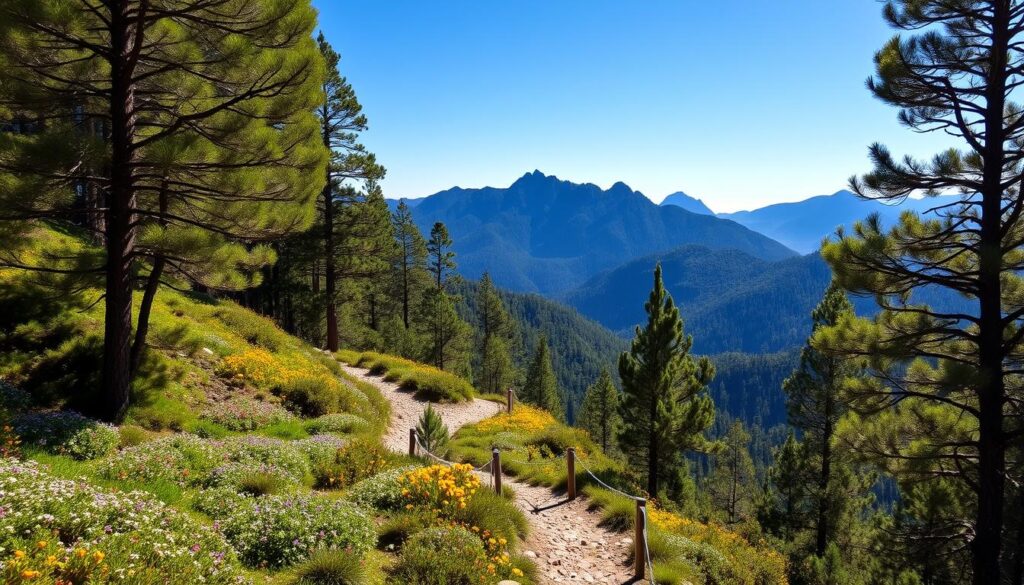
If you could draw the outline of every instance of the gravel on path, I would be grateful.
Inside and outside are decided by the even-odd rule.
[[[590,583],[607,585],[648,582],[634,580],[629,559],[633,544],[631,534],[614,532],[602,526],[600,513],[588,509],[586,498],[567,501],[564,495],[542,486],[533,486],[505,477],[502,482],[514,490],[516,504],[526,515],[530,528],[528,536],[521,546],[522,554],[532,559],[538,567],[541,585]],[[366,370],[341,364],[345,371],[378,387],[391,403],[391,420],[383,441],[390,449],[400,452],[408,452],[409,429],[414,427],[427,403],[414,398],[413,393],[398,388],[396,384],[384,381],[382,377],[369,375]],[[475,398],[472,402],[433,404],[453,434],[459,428],[502,412],[504,405]]]

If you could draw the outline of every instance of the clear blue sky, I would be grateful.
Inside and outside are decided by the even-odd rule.
[[[895,110],[873,99],[863,85],[872,70],[872,54],[893,34],[880,18],[881,4],[872,0],[647,0],[635,2],[594,0],[454,1],[315,0],[326,37],[342,55],[341,70],[353,84],[369,118],[370,129],[362,139],[389,171],[383,186],[388,197],[420,197],[450,187],[505,186],[533,168],[574,181],[609,186],[620,179],[657,202],[677,189],[701,198],[715,211],[732,211],[844,189],[848,175],[868,170],[867,145],[878,139],[898,152],[930,157],[943,144],[938,137],[917,136],[897,124]]]

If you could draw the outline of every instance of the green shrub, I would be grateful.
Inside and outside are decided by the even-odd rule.
[[[481,489],[468,499],[466,508],[459,511],[456,518],[465,525],[478,527],[483,531],[488,531],[496,538],[504,538],[509,542],[514,542],[519,538],[525,536],[528,529],[528,524],[526,518],[522,512],[511,500],[488,489]]]
[[[349,353],[339,354],[339,359],[360,367],[367,368],[372,375],[383,375],[385,380],[396,383],[399,387],[416,393],[417,398],[433,401],[459,402],[472,399],[477,393],[470,383],[457,375],[423,364],[397,357],[373,352],[364,352],[357,359]]]
[[[356,553],[363,553],[371,548],[376,540],[372,519],[350,503],[314,495],[270,496],[248,499],[221,521],[221,528],[225,536],[239,554],[245,564],[255,567],[279,567],[288,566],[304,559],[312,552],[321,548],[336,548],[349,549]]]
[[[483,545],[479,538],[462,527],[439,527],[428,529],[411,537],[403,548],[392,575],[395,582],[411,585],[476,585],[487,578],[486,566],[487,560]]]
[[[338,388],[324,383],[317,378],[311,377],[298,377],[288,380],[281,384],[277,390],[283,398],[286,405],[308,417],[317,417],[335,412],[339,409],[340,401]]]
[[[266,463],[255,465],[251,463],[240,463],[234,462],[219,466],[211,472],[207,483],[208,487],[228,487],[241,493],[256,496],[262,495],[279,494],[288,491],[293,491],[301,486],[301,477],[297,478],[290,472],[276,465]]]
[[[365,561],[357,555],[350,552],[333,549],[320,549],[314,552],[293,571],[294,576],[293,585],[363,585],[369,582]]]
[[[204,482],[210,472],[224,459],[217,443],[187,434],[164,437],[122,450],[117,457],[111,457],[101,462],[98,471],[102,478],[117,480],[151,481],[159,479],[177,481],[191,484]]]
[[[185,428],[186,431],[202,438],[217,439],[224,438],[232,434],[227,428],[220,424],[207,419],[199,419],[190,422]]]
[[[306,431],[311,434],[333,433],[346,434],[354,434],[364,432],[370,428],[369,422],[356,415],[347,413],[337,413],[335,414],[328,414],[305,422],[304,426]]]
[[[402,546],[411,536],[436,525],[437,520],[432,511],[421,508],[415,508],[407,511],[402,511],[387,518],[378,528],[378,547],[387,550],[393,550]]]
[[[118,429],[119,435],[119,446],[124,447],[132,447],[146,442],[153,439],[153,434],[139,426],[135,425],[123,425]]]
[[[93,420],[71,411],[58,411],[56,412],[36,412],[17,415],[12,420],[13,431],[19,436],[25,445],[35,445],[51,453],[68,455],[77,460],[86,460],[100,458],[114,451],[121,440],[116,427]]]
[[[414,467],[407,466],[387,470],[355,483],[345,494],[346,499],[362,507],[385,511],[400,509],[405,503],[398,480],[401,475]]]
[[[252,498],[229,487],[205,488],[198,491],[190,504],[193,509],[214,518],[222,517],[230,511],[247,505]]]
[[[441,417],[429,402],[426,408],[419,417],[416,428],[416,432],[424,448],[435,455],[443,458],[447,455],[450,438],[448,428]]]
[[[337,462],[338,452],[348,444],[348,440],[334,435],[314,435],[308,438],[292,442],[292,446],[306,456],[309,461],[315,476],[317,471],[331,466]]]
[[[281,439],[292,440],[292,441],[307,438],[311,434],[306,431],[304,424],[300,420],[295,419],[275,423],[260,429],[257,432],[262,435]]]

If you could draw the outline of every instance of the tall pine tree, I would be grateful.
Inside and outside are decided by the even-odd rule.
[[[840,396],[841,386],[846,379],[860,376],[864,370],[855,360],[821,352],[808,343],[802,350],[798,368],[782,384],[787,397],[787,406],[790,424],[802,432],[804,446],[815,455],[810,463],[814,469],[814,485],[812,493],[815,504],[815,555],[823,556],[829,543],[833,541],[836,519],[842,502],[833,502],[836,491],[834,484],[834,466],[838,465],[834,447],[837,425],[847,409]],[[822,328],[834,326],[843,320],[854,316],[854,310],[844,291],[832,282],[812,314],[812,334]]]
[[[367,121],[351,85],[339,72],[340,55],[331,47],[321,32],[316,40],[327,70],[322,86],[324,102],[317,108],[323,144],[331,153],[320,203],[320,210],[323,239],[324,295],[326,330],[326,349],[333,352],[339,349],[337,305],[339,289],[338,280],[343,277],[371,277],[383,272],[380,259],[385,243],[377,238],[391,238],[378,211],[349,209],[362,205],[373,205],[373,200],[366,201],[360,191],[345,183],[352,179],[374,182],[384,177],[384,170],[358,140],[358,133],[367,130]],[[338,239],[344,239],[349,249],[359,247],[358,254],[345,253],[339,254]],[[337,266],[339,258],[348,261],[344,267]]]
[[[727,523],[733,524],[746,519],[752,515],[756,489],[756,480],[754,466],[749,451],[750,436],[741,421],[736,420],[718,446],[712,459],[712,471],[704,484],[713,504],[725,513]]]
[[[120,0],[95,4],[6,0],[0,3],[0,59],[4,64],[5,81],[0,87],[0,107],[10,118],[39,122],[36,133],[0,136],[0,206],[5,220],[4,265],[42,269],[20,258],[8,238],[19,238],[41,220],[70,228],[78,187],[97,193],[103,202],[90,213],[103,217],[87,223],[105,246],[103,263],[87,269],[103,275],[105,317],[100,406],[106,419],[122,419],[129,401],[134,290],[141,262],[162,259],[179,277],[202,281],[211,255],[241,268],[269,261],[244,255],[251,245],[309,225],[316,194],[322,187],[327,154],[316,132],[315,107],[324,73],[323,62],[311,35],[317,15],[308,1],[220,0],[186,3],[157,0]],[[102,134],[81,129],[100,120]]]
[[[958,193],[961,198],[938,206],[931,218],[905,212],[896,226],[885,228],[873,217],[822,247],[841,287],[877,299],[881,309],[875,320],[849,320],[815,337],[815,345],[837,353],[869,356],[875,380],[852,385],[849,397],[862,420],[854,428],[858,447],[896,475],[904,492],[917,481],[955,480],[973,495],[963,517],[947,526],[946,535],[970,551],[973,582],[977,585],[999,583],[1024,554],[1020,545],[1011,550],[1006,511],[1023,481],[1007,450],[1021,441],[1024,415],[1020,362],[1024,355],[1024,304],[1022,297],[1024,202],[1020,189],[1023,180],[1024,132],[1020,105],[1012,101],[1024,70],[1024,55],[1017,48],[1024,38],[1024,11],[1016,0],[891,0],[883,13],[890,26],[908,35],[894,37],[875,55],[875,75],[867,85],[877,98],[899,109],[900,121],[916,132],[939,134],[951,146],[927,161],[897,157],[879,143],[869,148],[875,170],[850,184],[861,197],[886,202],[900,201],[912,194]],[[915,293],[925,287],[969,300],[971,308],[961,311],[923,304]]]
[[[525,402],[538,406],[548,411],[560,420],[565,420],[565,410],[552,365],[551,356],[546,337],[542,335],[539,339],[527,372],[520,398]]]
[[[410,329],[412,308],[422,289],[426,274],[427,252],[426,242],[415,223],[410,209],[406,203],[401,201],[392,216],[392,228],[398,245],[392,268],[394,294],[400,307],[402,322],[405,329]]]
[[[511,348],[511,344],[515,334],[515,325],[491,280],[489,274],[485,273],[481,279],[477,292],[477,309],[481,354],[479,371],[476,377],[477,385],[483,392],[502,393],[511,385],[515,377]]]
[[[619,393],[612,380],[610,373],[606,370],[602,370],[601,375],[585,392],[580,409],[576,419],[576,426],[585,429],[607,454],[617,449],[617,443],[618,435],[622,422],[619,410]]]
[[[655,268],[653,289],[645,306],[648,318],[645,327],[637,327],[630,350],[619,357],[619,371],[623,386],[621,410],[624,425],[618,443],[636,469],[646,474],[648,494],[657,497],[661,480],[667,477],[680,462],[682,450],[704,448],[703,433],[714,420],[714,404],[707,391],[707,385],[714,377],[714,366],[705,356],[696,360],[689,353],[693,338],[683,335],[683,324],[678,309],[663,285],[661,264]]]

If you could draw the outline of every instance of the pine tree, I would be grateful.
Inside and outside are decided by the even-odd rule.
[[[847,409],[840,396],[841,385],[848,379],[862,375],[863,369],[856,361],[840,356],[820,352],[809,342],[802,350],[799,366],[782,384],[786,394],[790,425],[802,431],[804,444],[815,456],[811,464],[814,468],[814,487],[812,495],[815,501],[815,555],[822,557],[828,544],[833,540],[837,514],[842,502],[832,502],[834,491],[834,468],[837,458],[833,450],[837,425]],[[812,335],[821,328],[834,326],[843,320],[854,317],[854,310],[844,291],[832,282],[812,314]]]
[[[551,357],[546,337],[541,336],[535,349],[534,354],[527,372],[521,395],[523,401],[537,406],[546,410],[560,420],[565,420],[565,410],[552,365]]]
[[[655,270],[653,289],[645,306],[648,317],[647,326],[637,329],[629,352],[620,355],[619,371],[623,386],[621,412],[624,424],[619,437],[619,445],[636,468],[647,475],[648,494],[657,495],[661,479],[668,477],[672,467],[679,464],[681,450],[704,448],[703,432],[714,422],[714,405],[706,389],[714,374],[714,367],[708,358],[693,359],[689,354],[693,338],[683,335],[683,324],[677,308],[663,285],[660,263]]]
[[[430,237],[426,245],[429,258],[429,264],[428,268],[434,278],[436,286],[439,290],[444,287],[450,273],[454,271],[456,267],[454,260],[455,254],[451,249],[453,244],[445,224],[441,222],[436,222],[431,229]]]
[[[610,453],[617,449],[616,443],[622,422],[619,411],[619,394],[608,371],[603,369],[600,376],[585,392],[576,422],[577,426],[586,430],[590,435],[601,447],[604,452]]]
[[[728,524],[736,523],[749,517],[752,513],[756,487],[754,466],[749,453],[750,434],[746,430],[742,422],[736,420],[718,446],[712,459],[712,472],[706,482],[706,488],[714,505],[725,512]]]
[[[763,527],[789,543],[808,527],[813,502],[811,502],[808,484],[812,479],[804,447],[790,430],[785,442],[777,449],[772,467],[768,470],[766,490],[759,511],[759,521]]]
[[[950,527],[949,536],[971,551],[972,581],[977,585],[999,583],[1016,555],[1008,553],[1007,500],[1014,486],[1023,480],[1008,463],[1007,448],[1020,439],[1024,416],[1022,389],[1019,367],[1024,348],[1020,291],[1024,257],[1020,249],[1024,212],[1020,159],[1024,149],[1024,132],[1019,105],[1009,100],[1017,88],[1024,57],[1016,48],[1024,36],[1024,11],[1011,0],[952,2],[941,0],[894,0],[886,4],[884,16],[891,26],[909,35],[893,37],[875,56],[875,74],[867,86],[877,98],[899,109],[899,120],[916,132],[940,134],[952,146],[929,160],[896,157],[880,143],[869,147],[875,170],[850,184],[861,197],[886,202],[897,202],[916,192],[931,195],[947,192],[963,194],[958,201],[942,205],[931,220],[905,212],[896,226],[886,229],[873,217],[824,245],[823,252],[842,288],[877,299],[882,311],[874,320],[850,320],[815,337],[815,344],[837,353],[869,356],[877,381],[852,385],[849,398],[860,419],[856,425],[857,447],[896,474],[903,490],[915,482],[945,477],[962,483],[973,495],[962,519]],[[922,304],[914,293],[925,287],[967,299],[974,306],[968,311],[954,311]]]
[[[69,229],[75,216],[76,190],[79,186],[103,200],[86,226],[98,230],[105,254],[104,262],[84,269],[103,276],[105,316],[100,405],[105,418],[121,420],[128,405],[132,368],[133,291],[142,262],[148,262],[153,293],[162,280],[160,262],[175,278],[240,288],[250,284],[248,274],[273,259],[267,249],[252,245],[310,225],[314,199],[321,188],[327,154],[317,135],[313,112],[323,75],[322,59],[311,36],[317,15],[307,0],[283,3],[270,0],[217,0],[195,3],[125,0],[95,4],[6,0],[0,3],[0,52],[6,75],[0,90],[3,117],[39,122],[34,133],[0,137],[0,205],[4,210],[4,265],[41,269],[20,257],[8,238],[18,239],[41,219]],[[82,131],[101,120],[104,132]]]
[[[391,221],[398,248],[393,264],[395,295],[401,308],[402,321],[405,328],[409,330],[411,322],[410,318],[412,309],[421,290],[426,273],[427,251],[426,244],[412,217],[411,209],[402,200],[393,214]]]
[[[469,361],[472,338],[472,331],[468,324],[459,316],[452,298],[443,289],[431,288],[424,292],[414,328],[425,344],[424,354],[422,359],[440,369],[449,371],[468,378],[471,374]]]
[[[321,140],[331,153],[320,204],[323,238],[324,296],[326,319],[326,348],[332,352],[338,350],[338,279],[345,277],[368,277],[377,275],[383,270],[380,264],[381,251],[373,246],[384,247],[381,238],[391,236],[383,228],[379,212],[367,214],[362,209],[352,212],[349,208],[372,203],[364,201],[357,190],[345,184],[347,180],[356,179],[374,182],[384,177],[384,170],[357,140],[358,133],[367,130],[367,121],[351,85],[339,72],[340,55],[331,47],[321,31],[316,40],[327,70],[322,86],[324,100],[317,110],[321,128]],[[348,247],[371,248],[359,250],[360,255],[338,254],[338,238],[344,238]],[[339,257],[349,261],[346,270],[340,270],[337,261]]]
[[[484,273],[477,291],[477,312],[482,359],[477,377],[478,386],[486,393],[503,393],[513,382],[515,375],[510,344],[515,334],[513,321],[487,273]]]
[[[449,434],[449,430],[436,410],[429,403],[420,416],[417,423],[416,432],[423,447],[435,455],[442,458],[446,456],[450,439]]]

